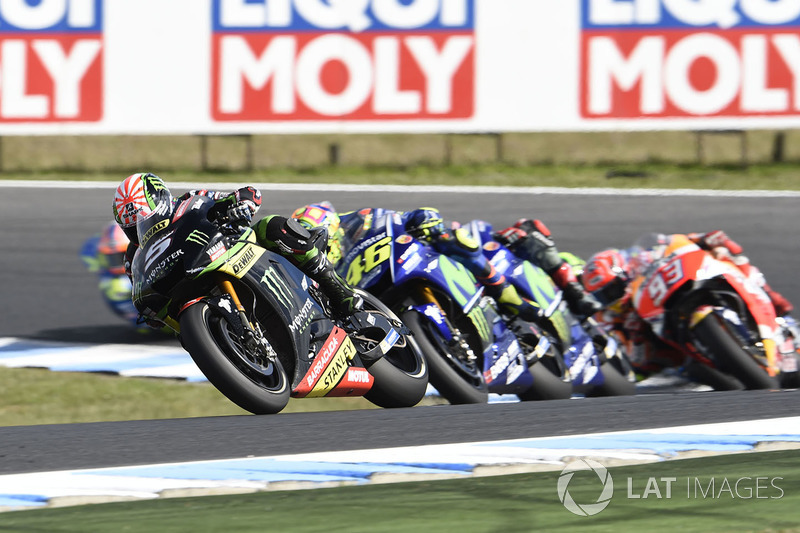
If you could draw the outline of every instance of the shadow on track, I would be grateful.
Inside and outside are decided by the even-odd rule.
[[[99,344],[156,344],[181,346],[176,337],[154,330],[140,333],[126,325],[103,325],[72,328],[45,329],[25,336],[32,339],[65,342],[73,342]]]

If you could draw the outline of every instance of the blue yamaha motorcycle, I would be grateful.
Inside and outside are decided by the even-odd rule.
[[[554,338],[568,368],[574,392],[588,396],[630,395],[635,393],[635,375],[626,353],[613,337],[607,334],[591,317],[581,321],[571,314],[563,301],[561,292],[550,278],[542,269],[530,262],[516,256],[507,248],[493,239],[491,226],[484,221],[474,220],[466,226],[472,237],[478,240],[485,256],[516,288],[520,294],[538,303],[543,312],[543,320],[538,323]]]
[[[559,347],[562,343],[550,332],[535,324],[503,316],[492,298],[484,295],[483,288],[463,265],[436,251],[429,245],[408,235],[398,213],[376,209],[342,217],[344,257],[337,265],[337,270],[352,285],[370,292],[395,311],[413,333],[429,365],[430,382],[445,399],[454,404],[488,402],[488,393],[515,394],[524,400],[569,398],[572,393],[569,371]]]

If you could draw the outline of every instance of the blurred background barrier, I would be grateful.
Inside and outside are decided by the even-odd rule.
[[[0,1],[0,170],[120,170],[147,165],[161,169],[242,170],[329,165],[506,164],[637,162],[746,164],[800,160],[800,11],[794,1],[677,2],[662,0],[562,0],[554,3],[525,0],[189,0],[118,2],[107,0]]]
[[[540,132],[414,134],[178,135],[151,136],[126,135],[12,136],[0,137],[0,172],[78,171],[125,171],[144,168],[193,171],[248,171],[286,168],[300,169],[330,166],[386,166],[391,167],[490,164],[527,165],[550,164],[621,164],[654,163],[714,165],[743,165],[800,161],[800,130],[702,130],[697,131]]]

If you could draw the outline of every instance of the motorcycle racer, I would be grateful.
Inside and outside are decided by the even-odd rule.
[[[601,305],[590,295],[586,292],[580,283],[572,266],[561,255],[555,245],[550,231],[542,221],[530,219],[521,219],[513,225],[494,234],[494,239],[507,247],[515,255],[538,266],[547,273],[556,285],[562,291],[568,306],[573,313],[579,316],[590,316],[601,310]]]
[[[613,330],[627,348],[632,363],[640,374],[648,375],[670,367],[681,366],[684,355],[659,339],[651,330],[647,322],[636,314],[628,287],[631,281],[660,255],[657,249],[640,250],[635,248],[617,249],[612,248],[595,253],[586,263],[581,278],[583,285],[604,307],[596,316],[599,321]],[[747,279],[763,289],[770,298],[778,317],[785,317],[793,308],[792,304],[783,296],[769,286],[760,270],[750,263],[739,244],[729,238],[723,231],[716,230],[705,233],[691,233],[686,235],[689,240],[711,253],[713,257],[737,266]],[[663,235],[661,241],[667,242],[670,236]]]
[[[175,199],[161,178],[151,173],[137,173],[129,176],[117,187],[112,207],[116,222],[131,241],[126,251],[125,271],[130,276],[130,267],[135,253],[139,246],[139,238],[136,227],[138,221],[155,213],[168,214],[171,220],[179,218],[190,205],[189,199],[196,195],[209,197],[216,202],[211,216],[224,217],[233,222],[238,221],[250,223],[261,204],[261,193],[257,188],[246,186],[229,193],[202,189],[191,190]],[[363,305],[361,299],[353,290],[334,270],[323,251],[325,247],[324,234],[318,232],[313,234],[295,220],[277,215],[267,215],[253,226],[258,244],[285,257],[307,275],[317,282],[330,299],[335,312],[339,314],[349,314]],[[162,328],[163,324],[149,316],[152,327]]]
[[[130,240],[116,223],[112,221],[100,232],[92,236],[83,244],[79,253],[81,259],[89,271],[98,274],[98,287],[105,302],[113,312],[141,332],[147,331],[138,321],[138,313],[131,300],[131,282],[125,272],[125,253]]]
[[[298,220],[298,222],[309,230],[319,227],[325,228],[328,234],[327,249],[327,255],[329,260],[334,266],[342,259],[343,253],[343,242],[344,232],[341,226],[341,219],[330,202],[323,201],[317,204],[311,204],[297,209],[292,213],[291,218]]]
[[[374,220],[388,214],[399,215],[408,234],[433,246],[437,251],[458,261],[466,267],[484,287],[487,294],[495,299],[500,306],[509,314],[516,315],[527,321],[535,321],[541,318],[541,310],[537,304],[519,294],[514,286],[507,281],[484,256],[477,241],[471,237],[465,228],[447,229],[438,209],[427,207],[402,212],[376,208],[367,208],[338,215],[332,205],[327,201],[298,208],[291,216],[307,227],[325,226],[331,232],[329,258],[338,262],[342,255],[342,241],[355,242],[359,235],[370,228]]]

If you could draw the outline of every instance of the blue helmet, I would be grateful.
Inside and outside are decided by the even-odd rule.
[[[426,207],[413,210],[408,213],[408,217],[405,224],[405,229],[408,234],[417,239],[435,236],[441,234],[445,229],[443,220],[439,211],[435,208]]]

